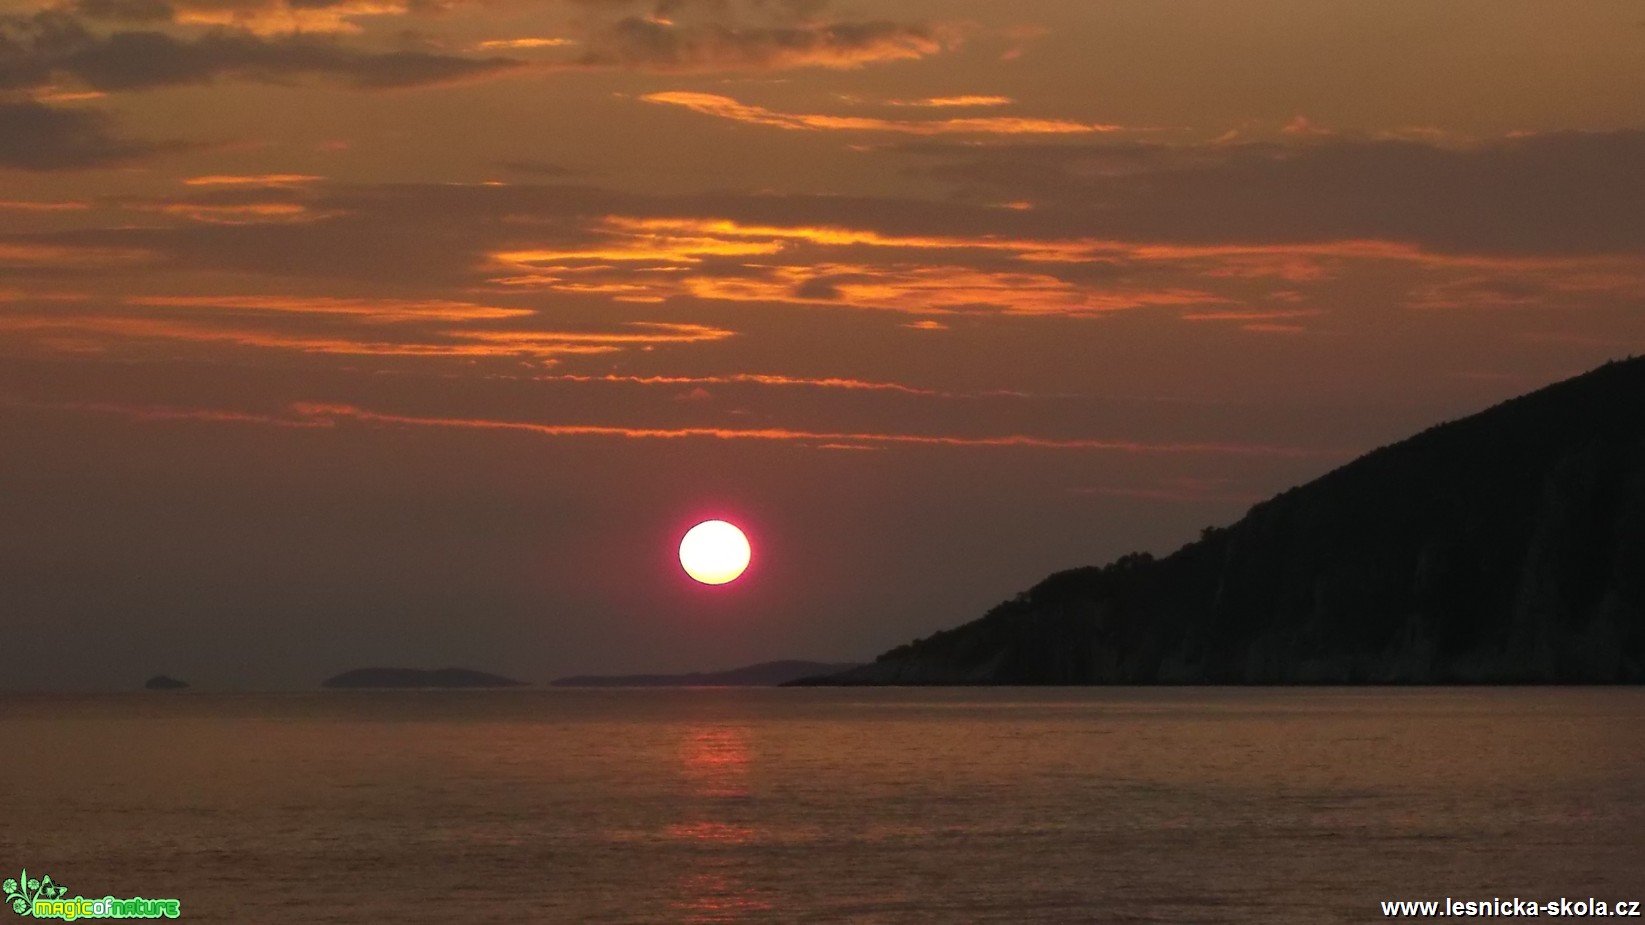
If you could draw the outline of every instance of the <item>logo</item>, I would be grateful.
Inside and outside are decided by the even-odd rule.
[[[50,877],[30,878],[26,869],[15,879],[7,878],[0,886],[5,892],[5,901],[17,915],[45,919],[74,920],[88,918],[177,918],[180,914],[180,901],[174,898],[146,899],[142,897],[118,898],[111,895],[99,898],[89,898],[82,896],[67,897],[68,888],[64,884],[54,883]]]

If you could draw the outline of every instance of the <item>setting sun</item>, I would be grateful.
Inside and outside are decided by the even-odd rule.
[[[710,520],[696,525],[685,534],[680,545],[679,556],[682,567],[691,578],[703,584],[720,585],[736,580],[746,569],[751,559],[751,547],[744,533],[737,526],[721,520]]]

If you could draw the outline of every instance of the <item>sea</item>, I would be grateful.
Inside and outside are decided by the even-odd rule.
[[[231,923],[1362,923],[1386,919],[1382,902],[1517,902],[1540,903],[1645,901],[1645,690],[1622,688],[1364,688],[579,689],[282,693],[0,694],[0,878],[48,876],[72,898],[177,898],[183,921]]]

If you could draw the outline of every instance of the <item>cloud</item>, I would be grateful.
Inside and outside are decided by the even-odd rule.
[[[75,200],[57,201],[32,201],[0,200],[0,210],[35,212],[82,211],[89,208],[89,202]]]
[[[116,133],[109,115],[94,110],[54,108],[30,101],[8,103],[0,99],[0,167],[42,172],[116,166],[129,163],[162,147],[123,137]],[[5,53],[0,45],[0,58]]]
[[[182,0],[173,18],[179,24],[229,27],[263,35],[334,33],[356,33],[363,30],[354,20],[367,17],[406,14],[409,6],[396,0],[258,0],[250,2],[231,2]]]
[[[1188,321],[1217,321],[1260,322],[1311,317],[1323,314],[1317,309],[1276,310],[1228,310],[1184,313],[1179,317]]]
[[[260,175],[207,175],[188,178],[182,182],[189,186],[236,187],[273,187],[280,188],[297,187],[325,179],[321,176],[301,174],[264,174]]]
[[[958,397],[955,393],[916,387],[894,382],[864,380],[841,377],[800,377],[771,374],[736,374],[697,376],[659,375],[646,376],[609,374],[596,375],[578,374],[551,374],[535,377],[540,381],[579,383],[605,383],[676,387],[683,385],[696,386],[738,384],[787,387],[802,387],[859,391],[887,391],[910,395],[951,398]]]
[[[104,347],[160,342],[281,350],[318,355],[468,359],[549,359],[561,356],[609,354],[632,348],[712,342],[735,336],[735,332],[706,325],[630,322],[619,331],[521,330],[490,330],[470,328],[422,328],[389,333],[376,326],[366,334],[347,328],[328,328],[322,333],[296,332],[284,327],[248,323],[248,318],[198,313],[186,318],[151,315],[55,312],[48,314],[11,313],[0,315],[0,332],[50,338],[65,334],[75,335],[78,343],[97,343]],[[350,305],[346,299],[334,305],[313,304],[294,310],[298,313],[350,316],[360,322],[449,320],[449,310],[436,305],[423,310]],[[133,307],[206,307],[185,299],[132,300]],[[486,314],[458,312],[460,320],[468,321]],[[280,308],[257,308],[252,311],[288,311]]]
[[[0,406],[8,407],[114,415],[142,422],[190,421],[194,422],[250,424],[288,428],[328,428],[334,426],[333,422],[325,420],[216,409],[180,408],[157,405],[141,405],[112,402],[48,402],[36,401],[0,394]]]
[[[559,47],[576,44],[574,40],[564,38],[542,37],[519,37],[521,38],[485,40],[476,44],[475,48],[481,50],[522,49],[533,49]]]
[[[511,273],[491,278],[498,286],[572,292],[605,292],[633,299],[661,300],[678,296],[717,301],[790,303],[928,314],[993,311],[1024,315],[1085,315],[1150,306],[1209,305],[1227,300],[1209,292],[1183,287],[1092,285],[1058,276],[1056,264],[1075,266],[1124,253],[1126,246],[1115,242],[1021,240],[994,236],[962,237],[891,236],[868,229],[816,226],[747,225],[725,219],[607,217],[600,224],[606,240],[576,249],[531,249],[493,253],[493,262]],[[986,267],[957,262],[969,256],[1000,264]],[[872,256],[874,251],[907,251],[898,257]]]
[[[159,202],[155,203],[129,203],[128,208],[186,218],[196,222],[225,225],[276,224],[296,224],[320,221],[338,214],[315,210],[299,203],[285,202],[262,202],[227,204],[212,204],[193,202]]]
[[[258,312],[346,316],[372,322],[459,321],[497,320],[533,316],[533,310],[437,299],[425,300],[341,298],[329,297],[220,295],[216,296],[140,296],[124,299],[126,305],[166,308],[215,309],[237,312]]]
[[[1196,442],[1152,442],[1118,439],[1041,437],[1021,434],[985,435],[814,431],[776,427],[756,428],[692,427],[640,427],[615,425],[555,424],[522,421],[421,416],[378,413],[350,405],[297,402],[290,407],[298,416],[328,420],[349,420],[369,424],[514,432],[550,437],[612,437],[641,440],[699,439],[798,442],[814,445],[833,443],[971,448],[1005,448],[1118,452],[1130,454],[1165,454],[1280,457],[1294,458],[1327,455],[1347,455],[1341,451],[1252,444]]]
[[[503,57],[473,58],[411,50],[375,52],[351,48],[334,40],[300,34],[266,38],[250,32],[218,29],[190,39],[159,31],[118,31],[104,35],[91,31],[78,18],[50,10],[31,16],[0,17],[0,89],[24,89],[59,79],[70,79],[98,91],[123,91],[204,84],[225,78],[274,83],[309,77],[333,79],[358,88],[377,89],[446,84],[501,74],[522,67],[522,62]]]
[[[1122,126],[1084,123],[1067,120],[1014,117],[978,117],[931,120],[892,120],[864,117],[782,113],[714,94],[682,91],[649,93],[640,98],[648,102],[682,107],[694,112],[734,121],[791,130],[820,130],[882,132],[921,135],[1061,135],[1115,132],[1124,130]]]
[[[907,99],[876,99],[850,95],[841,95],[841,100],[855,104],[884,106],[902,108],[974,108],[995,107],[1013,104],[1017,101],[1010,97],[994,95],[964,95]]]
[[[82,270],[98,268],[127,267],[152,261],[156,256],[154,252],[139,248],[93,247],[17,242],[9,243],[0,239],[0,267],[23,268],[53,268]]]
[[[72,6],[76,12],[89,19],[129,22],[167,22],[173,18],[175,11],[173,5],[167,0],[79,0]]]
[[[1186,288],[1087,287],[1044,273],[975,270],[958,264],[917,266],[824,264],[775,268],[771,275],[748,278],[689,275],[683,282],[683,292],[699,299],[824,305],[915,314],[946,314],[999,311],[1011,315],[1084,316],[1152,306],[1200,305],[1225,301],[1211,293]],[[803,295],[803,287],[813,273],[828,277],[831,295],[822,298]]]
[[[774,427],[746,428],[706,427],[656,427],[601,424],[562,424],[500,419],[433,416],[377,412],[351,404],[319,402],[290,403],[288,417],[210,408],[181,408],[101,402],[34,403],[9,396],[0,396],[0,403],[122,415],[140,420],[195,420],[212,423],[241,423],[307,427],[336,426],[345,421],[374,426],[432,428],[526,434],[554,438],[613,438],[633,440],[679,440],[702,439],[729,441],[786,442],[821,448],[827,446],[977,448],[1111,452],[1124,454],[1300,458],[1349,455],[1344,451],[1274,445],[1208,442],[1156,442],[1120,439],[1042,437],[1022,434],[986,435],[886,432],[820,431]]]
[[[967,195],[990,201],[1029,199],[1093,236],[1190,243],[1271,243],[1355,239],[1405,243],[1450,252],[1579,253],[1645,249],[1645,170],[1645,131],[1533,134],[1456,147],[1417,139],[1374,139],[1342,135],[1296,141],[1195,145],[1141,144],[969,146],[928,142],[903,148],[907,154],[936,161],[915,171],[950,182]]]
[[[721,23],[681,24],[654,18],[627,17],[593,33],[583,41],[588,50],[575,61],[581,68],[622,68],[660,72],[706,72],[803,68],[854,69],[870,64],[917,59],[935,55],[959,43],[960,33],[953,28],[883,21],[847,22],[819,22],[772,26],[740,26]]]

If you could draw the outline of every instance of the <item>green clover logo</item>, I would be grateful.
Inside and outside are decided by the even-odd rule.
[[[31,880],[25,868],[17,879],[7,878],[0,886],[6,894],[6,900],[11,906],[14,912],[20,915],[29,915],[36,899],[59,899],[68,892],[65,885],[55,884],[49,876]]]

